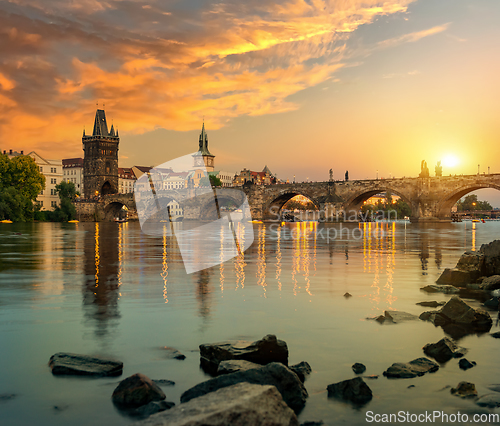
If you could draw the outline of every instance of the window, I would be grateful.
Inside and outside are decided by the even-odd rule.
[[[40,195],[43,195],[43,191],[44,193],[43,189],[40,193]],[[43,206],[43,203],[42,204]]]
[[[57,182],[56,178],[51,178],[51,184],[57,184]]]
[[[57,195],[55,189],[51,189],[51,195]]]
[[[52,201],[51,204],[52,207],[56,207],[57,206],[57,202],[56,201]]]
[[[39,201],[39,204],[42,208],[43,206],[43,201]],[[43,191],[42,190],[42,192],[43,192]]]
[[[41,173],[42,171],[43,173],[43,167],[41,166],[39,168]]]

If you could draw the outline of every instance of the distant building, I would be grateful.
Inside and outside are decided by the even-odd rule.
[[[118,168],[118,193],[122,194],[126,194],[133,193],[134,189],[134,184],[137,179],[132,169],[133,168]]]
[[[233,185],[233,182],[235,177],[235,173],[220,171],[215,171],[209,174],[212,174],[218,178],[221,182],[222,187],[229,187]]]
[[[118,131],[115,132],[113,124],[108,132],[105,110],[97,109],[95,117],[94,126],[92,135],[88,136],[83,132],[82,142],[84,151],[84,193],[86,200],[97,196],[118,193],[118,158],[119,140]]]
[[[37,197],[36,201],[41,206],[41,210],[50,210],[59,205],[59,198],[55,186],[63,180],[63,168],[61,160],[48,160],[42,157],[34,151],[24,155],[24,150],[19,152],[11,150],[8,151],[4,150],[3,153],[11,159],[18,156],[25,155],[32,157],[39,169],[39,171],[46,177],[45,188]]]
[[[278,182],[278,181],[267,166],[260,172],[252,171],[245,168],[238,174],[234,178],[233,182],[234,186],[241,186],[248,182],[258,185],[267,185]]]
[[[83,158],[73,158],[69,159],[62,159],[63,171],[63,181],[68,182],[74,183],[76,191],[83,195],[84,192],[83,187]]]
[[[208,136],[205,130],[204,123],[203,121],[202,129],[199,138],[199,147],[198,151],[194,156],[194,166],[195,168],[204,166],[207,172],[214,172],[215,161],[214,160],[215,156],[211,154],[208,148]]]

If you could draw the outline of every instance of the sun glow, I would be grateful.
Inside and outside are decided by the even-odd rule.
[[[453,167],[459,164],[459,161],[457,157],[453,155],[448,155],[443,158],[443,165],[447,167]]]

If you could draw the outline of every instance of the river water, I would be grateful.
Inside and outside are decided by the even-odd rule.
[[[124,378],[139,371],[153,379],[172,379],[176,385],[163,388],[169,400],[178,404],[181,393],[209,377],[199,368],[198,344],[234,339],[256,340],[271,333],[288,343],[290,365],[306,360],[314,370],[305,383],[309,396],[305,409],[300,413],[299,421],[323,420],[327,424],[366,425],[366,412],[393,413],[403,410],[413,413],[437,410],[447,413],[491,413],[453,395],[444,386],[455,386],[462,380],[474,382],[480,395],[492,392],[487,387],[500,382],[499,341],[486,334],[465,336],[458,343],[470,350],[466,357],[477,362],[477,366],[465,372],[458,368],[458,359],[447,362],[438,372],[414,379],[386,379],[382,374],[393,362],[407,362],[423,355],[422,347],[445,336],[443,330],[421,320],[386,326],[365,319],[392,309],[418,314],[427,309],[415,304],[425,300],[447,301],[449,295],[427,295],[419,289],[434,282],[445,267],[453,267],[464,250],[475,250],[499,236],[500,222],[420,225],[405,223],[333,224],[304,223],[243,225],[254,227],[255,242],[243,255],[201,272],[187,275],[174,236],[149,237],[141,233],[138,223],[29,224],[0,224],[0,395],[15,394],[14,398],[0,397],[0,425],[23,425],[125,425],[135,420],[115,410],[110,397],[120,378],[53,377],[47,364],[52,353],[65,352],[110,356],[124,361]],[[375,397],[362,408],[327,397],[326,385],[354,377],[350,366],[356,361],[367,365],[366,374],[380,375],[378,379],[366,379]],[[163,346],[175,347],[187,356],[184,361],[166,358]],[[490,312],[495,321],[491,332],[500,330],[495,312]],[[467,300],[473,307],[479,307],[479,301]]]

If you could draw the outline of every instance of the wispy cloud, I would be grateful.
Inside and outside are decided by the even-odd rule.
[[[231,117],[278,113],[298,108],[289,99],[290,95],[328,80],[342,67],[352,65],[345,43],[361,25],[371,23],[376,17],[404,12],[413,0],[297,0],[269,2],[264,0],[244,3],[236,0],[227,0],[195,8],[191,2],[165,1],[91,0],[62,2],[58,0],[16,0],[0,4],[0,138],[45,146],[49,140],[54,150],[78,138],[83,124],[88,124],[97,101],[105,103],[122,131],[143,132],[160,127],[178,130],[196,129],[203,114],[212,128],[220,127]],[[388,48],[445,31],[449,23],[426,30],[379,42],[373,49]]]

